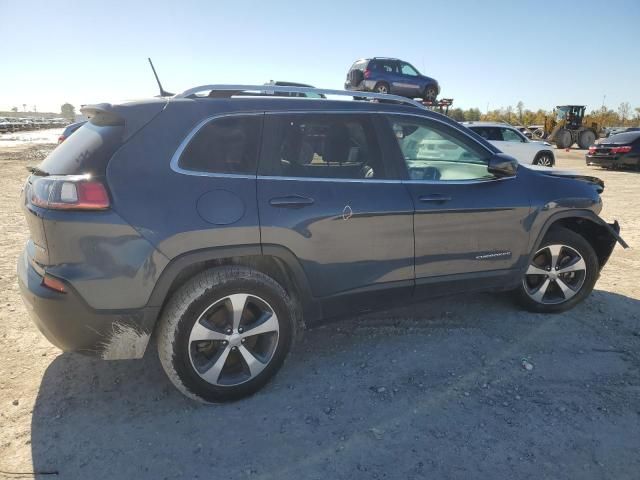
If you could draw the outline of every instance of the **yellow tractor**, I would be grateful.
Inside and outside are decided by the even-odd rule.
[[[601,128],[596,121],[589,126],[583,125],[583,122],[586,106],[576,105],[564,105],[562,106],[557,106],[554,112],[554,118],[547,118],[545,121],[545,128],[546,140],[550,142],[554,142],[558,148],[569,148],[576,142],[581,149],[586,149],[593,145],[595,141],[599,136]]]

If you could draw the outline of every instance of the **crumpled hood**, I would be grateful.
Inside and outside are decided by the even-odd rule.
[[[605,186],[603,181],[599,178],[578,173],[574,171],[553,167],[549,167],[534,165],[521,165],[521,166],[538,172],[545,175],[567,178],[571,178],[593,184],[596,188],[599,195],[603,191]]]

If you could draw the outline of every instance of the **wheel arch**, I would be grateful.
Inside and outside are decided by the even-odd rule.
[[[555,166],[556,162],[555,156],[552,150],[546,149],[537,152],[535,156],[533,161],[534,163],[538,160],[540,156],[544,154],[548,154],[551,156],[552,160],[552,166]]]
[[[546,234],[553,228],[565,228],[575,232],[585,238],[594,249],[597,255],[600,269],[602,269],[607,262],[611,254],[616,243],[618,242],[626,249],[627,245],[619,235],[619,227],[618,223],[608,224],[594,213],[590,211],[571,211],[556,214],[548,219],[538,234],[535,241],[532,246],[528,264],[542,242]]]
[[[292,296],[301,310],[301,320],[305,323],[313,323],[321,317],[320,303],[312,295],[308,281],[299,261],[292,252],[282,246],[270,245],[250,245],[242,246],[205,249],[187,253],[174,258],[164,269],[150,297],[148,305],[160,307],[160,311],[174,292],[191,278],[205,270],[221,266],[233,265],[244,266],[257,270],[273,278]]]

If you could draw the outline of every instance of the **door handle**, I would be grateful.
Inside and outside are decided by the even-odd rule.
[[[284,208],[301,208],[306,206],[310,206],[314,204],[314,199],[297,195],[290,195],[292,196],[276,197],[272,198],[269,202],[271,206],[275,207]]]
[[[444,202],[452,200],[451,196],[447,195],[439,194],[431,194],[429,195],[424,195],[419,197],[419,201],[425,203],[433,202],[432,203]]]

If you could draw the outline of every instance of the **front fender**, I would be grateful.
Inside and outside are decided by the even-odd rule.
[[[535,238],[530,246],[530,256],[527,263],[523,268],[531,262],[532,258],[542,242],[545,235],[554,225],[560,225],[575,230],[578,225],[582,224],[582,227],[576,231],[582,234],[588,233],[591,242],[598,256],[599,263],[601,269],[606,264],[617,242],[624,248],[629,248],[628,244],[622,239],[619,233],[620,227],[618,222],[608,223],[593,212],[588,210],[570,211],[559,212],[549,217]]]

